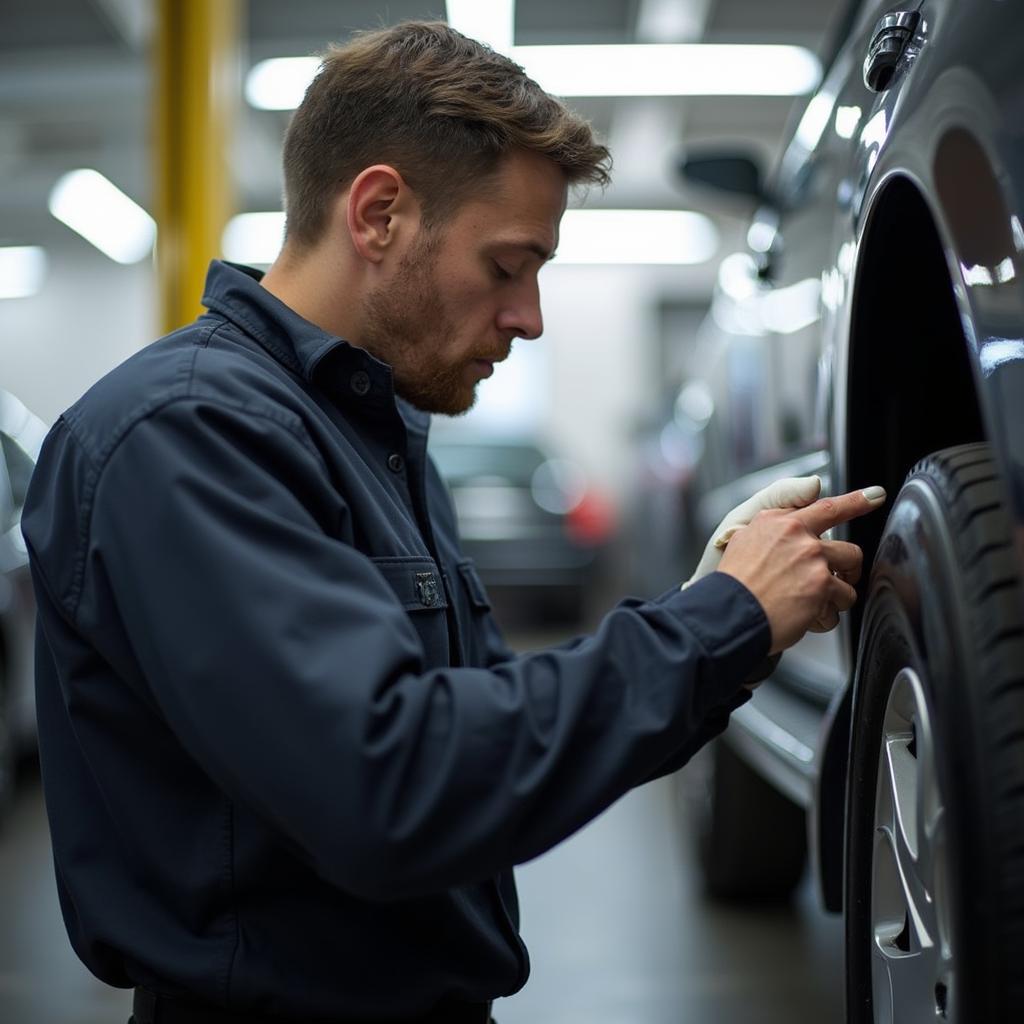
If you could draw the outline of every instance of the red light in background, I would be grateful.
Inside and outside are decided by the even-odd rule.
[[[593,491],[587,491],[581,499],[566,515],[566,529],[571,539],[577,543],[585,545],[598,545],[608,540],[615,529],[615,514],[611,503]]]

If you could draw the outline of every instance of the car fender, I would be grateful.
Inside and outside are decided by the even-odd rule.
[[[937,0],[921,5],[922,18],[908,60],[910,67],[865,115],[851,160],[849,216],[840,226],[835,242],[836,252],[847,246],[847,257],[836,262],[846,277],[835,319],[831,443],[834,490],[845,490],[865,482],[850,477],[849,401],[848,374],[856,334],[851,327],[865,260],[872,255],[871,239],[886,196],[897,181],[910,183],[925,205],[940,241],[967,350],[973,396],[1002,475],[1021,545],[1017,557],[1024,564],[1024,402],[1024,264],[1024,152],[1019,127],[1024,120],[1020,92],[1011,88],[1013,77],[992,71],[1003,63],[1000,53],[973,43],[978,38],[999,39],[1007,54],[1017,48],[1013,31],[992,34],[992,20],[1013,15],[1002,5],[978,2],[955,5]],[[849,684],[835,696],[824,720],[816,758],[815,794],[809,819],[810,849],[826,907],[841,910],[843,805],[851,716],[855,711]],[[856,614],[843,623],[844,645],[852,668],[859,621]],[[907,303],[927,302],[927,296],[906,295]]]

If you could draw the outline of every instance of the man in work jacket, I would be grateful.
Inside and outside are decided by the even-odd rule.
[[[62,908],[76,953],[106,983],[135,988],[136,1022],[487,1021],[490,1001],[519,989],[528,977],[511,868],[557,844],[638,783],[681,766],[749,694],[744,684],[764,660],[852,605],[861,552],[852,545],[819,540],[822,531],[873,506],[860,494],[757,517],[730,540],[718,571],[651,601],[627,600],[607,614],[595,635],[521,658],[504,649],[473,566],[462,556],[447,492],[425,453],[429,413],[460,413],[515,339],[542,333],[536,274],[553,252],[569,185],[607,180],[607,153],[582,122],[531,82],[514,64],[440,24],[409,24],[361,36],[330,53],[291,124],[285,147],[287,239],[269,274],[214,261],[198,321],[147,347],[105,377],[60,418],[46,441],[23,519],[39,603],[37,674],[41,760]]]

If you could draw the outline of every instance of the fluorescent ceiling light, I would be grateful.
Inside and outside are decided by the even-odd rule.
[[[708,16],[711,0],[639,0],[637,6],[635,38],[641,43],[671,43],[692,41],[701,38]]]
[[[557,45],[512,47],[509,53],[541,86],[554,95],[570,97],[591,96],[800,95],[810,92],[820,80],[820,63],[812,52],[800,46],[756,44],[618,44],[614,45]],[[257,109],[295,109],[319,66],[318,57],[273,58],[256,64],[247,74],[245,90],[247,101]]]
[[[668,264],[672,265],[701,263],[713,258],[718,245],[718,234],[713,223],[704,215],[688,211],[656,210],[568,210],[562,220],[556,264]],[[271,264],[281,249],[285,216],[279,212],[239,214],[230,221],[223,235],[222,248],[225,258],[240,263]]]
[[[236,215],[228,222],[222,237],[222,249],[225,259],[244,264],[270,264],[275,260],[282,246],[285,222],[284,212],[255,212]]]
[[[595,209],[566,211],[562,221],[556,263],[567,264],[694,264],[709,261],[718,248],[718,233],[711,220],[700,213],[672,210],[629,210]]]
[[[79,234],[110,258],[122,264],[134,263],[148,255],[152,248],[157,228],[150,215],[100,173],[91,169],[80,169],[65,174],[56,184],[50,193],[49,208],[52,215]]]
[[[820,77],[820,63],[806,48],[784,45],[699,44],[678,44],[558,45],[514,47],[512,56],[547,92],[561,96],[802,95],[815,87]]]
[[[263,60],[252,67],[246,76],[244,89],[247,102],[256,109],[278,110],[293,109],[299,105],[320,64],[319,57],[287,57]]]
[[[47,258],[44,250],[37,246],[18,246],[16,247],[0,247],[0,299],[31,297],[40,290],[47,271]]]
[[[513,46],[515,0],[446,0],[447,21],[454,28],[465,35],[491,46],[496,52],[508,54]]]

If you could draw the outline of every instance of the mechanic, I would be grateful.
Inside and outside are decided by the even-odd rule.
[[[461,555],[450,498],[425,452],[429,413],[460,414],[515,340],[542,334],[537,273],[554,252],[570,185],[608,181],[608,154],[583,123],[506,59],[439,23],[410,23],[364,35],[330,52],[293,119],[285,141],[286,241],[269,273],[214,261],[198,320],[130,357],[59,418],[44,446],[23,519],[38,600],[37,685],[41,764],[63,914],[75,952],[102,981],[134,989],[135,1024],[318,1021],[488,1022],[492,999],[516,992],[528,978],[511,868],[560,842],[637,784],[676,769],[726,724],[766,661],[813,628],[830,629],[854,602],[862,555],[854,545],[819,539],[826,530],[881,504],[873,491],[816,502],[818,480],[785,481],[737,512],[712,541],[693,584],[648,601],[623,600],[590,636],[519,658],[504,647],[473,566]]]

